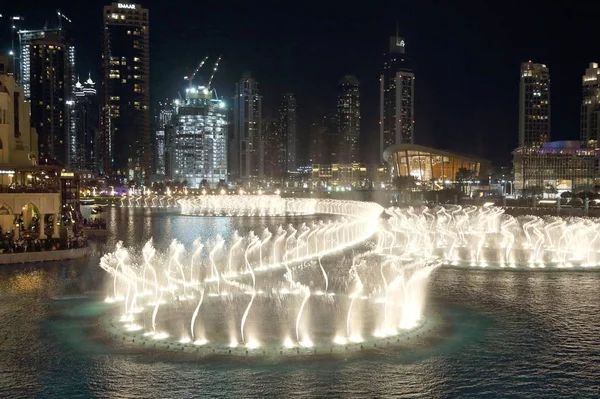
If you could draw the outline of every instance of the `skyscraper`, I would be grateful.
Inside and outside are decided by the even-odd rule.
[[[69,111],[66,106],[71,97],[70,86],[69,61],[68,63],[69,50],[64,39],[64,35],[59,31],[45,34],[43,38],[37,38],[30,41],[28,47],[29,53],[28,62],[23,63],[30,68],[24,76],[30,79],[27,84],[31,106],[32,121],[38,133],[40,158],[44,162],[48,160],[55,160],[67,165],[68,159],[68,126]]]
[[[71,95],[76,81],[75,66],[75,46],[67,41],[66,31],[62,27],[59,19],[59,27],[55,28],[47,28],[35,30],[22,30],[18,31],[19,39],[19,47],[18,51],[19,55],[15,57],[18,61],[16,74],[17,78],[17,84],[23,88],[26,101],[31,99],[31,55],[31,41],[45,39],[52,40],[59,42],[66,47],[66,54],[67,58],[65,61],[67,77],[66,80],[70,85],[66,88],[71,90]]]
[[[264,144],[262,138],[262,98],[258,89],[258,83],[249,73],[245,73],[243,77],[236,85],[236,92],[233,102],[233,134],[230,149],[229,157],[231,176],[233,180],[240,179],[247,180],[264,178]]]
[[[550,77],[549,70],[544,64],[534,63],[529,61],[521,64],[520,92],[519,105],[519,147],[539,147],[543,143],[550,141]]]
[[[172,101],[167,100],[159,103],[158,113],[155,117],[155,136],[154,140],[155,171],[156,175],[165,176],[167,172],[167,144],[169,137],[169,131],[173,123],[174,110]]]
[[[284,162],[280,167],[283,173],[296,172],[298,167],[297,156],[296,114],[296,99],[294,95],[289,93],[283,95],[282,101],[279,112],[280,132],[283,142]]]
[[[337,108],[338,126],[338,141],[336,162],[345,164],[359,162],[360,113],[359,81],[354,75],[346,75],[340,80],[338,90]]]
[[[71,121],[72,125],[71,132],[69,139],[69,165],[77,169],[97,172],[97,140],[99,137],[99,110],[100,108],[95,84],[90,75],[83,84],[78,80],[75,85],[75,95],[73,103],[71,105]]]
[[[102,171],[120,180],[133,180],[141,182],[150,175],[152,165],[150,143],[150,101],[149,84],[150,80],[149,57],[149,11],[140,5],[125,1],[105,6],[103,11],[104,29],[102,63],[103,67],[102,88]]]
[[[194,87],[190,86],[186,91],[183,103],[178,102],[175,107],[173,135],[171,142],[170,157],[172,175],[170,177],[175,180],[186,181],[190,187],[198,188],[203,181],[212,184],[216,184],[227,179],[227,112],[225,103],[217,98],[215,92],[204,86]]]
[[[390,37],[388,59],[384,65],[384,69],[380,77],[380,143],[379,152],[381,157],[385,148],[398,143],[414,143],[414,109],[415,77],[410,60],[406,52],[406,44],[405,39],[397,35]]]
[[[327,164],[335,162],[336,153],[334,148],[337,144],[338,119],[336,113],[331,112],[311,124],[309,128],[309,136],[310,140],[309,147],[309,164]]]
[[[598,148],[600,139],[600,70],[598,63],[592,62],[586,70],[585,74],[582,78],[583,98],[582,96],[581,115],[580,134],[582,145],[587,147]]]
[[[279,118],[264,118],[261,123],[264,152],[264,170],[265,178],[278,179],[282,178],[285,174],[286,159],[285,144],[281,130],[281,126]]]

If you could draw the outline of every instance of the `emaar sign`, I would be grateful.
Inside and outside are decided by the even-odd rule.
[[[118,8],[121,9],[135,9],[136,7],[136,5],[134,4],[118,3]]]

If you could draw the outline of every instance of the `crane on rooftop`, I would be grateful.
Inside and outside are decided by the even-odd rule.
[[[217,60],[213,68],[213,71],[208,82],[208,88],[210,89],[212,82],[216,73],[218,69],[219,62],[221,61],[222,57],[222,55],[220,55]]]
[[[194,71],[190,76],[185,76],[184,79],[189,81],[189,87],[191,90],[193,83],[193,81],[196,75],[202,67],[209,57],[207,55],[198,65],[196,69]]]
[[[62,29],[62,21],[64,20],[70,23],[72,22],[70,19],[59,10],[57,10],[57,14],[59,21],[58,29]]]

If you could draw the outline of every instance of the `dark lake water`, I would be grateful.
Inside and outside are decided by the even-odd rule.
[[[257,231],[286,221],[271,219],[238,219],[183,217],[173,213],[113,209],[108,213],[109,227],[115,234],[104,243],[96,243],[94,253],[89,259],[49,264],[5,266],[0,269],[0,397],[87,397],[114,398],[221,397],[225,398],[282,397],[345,397],[367,398],[390,397],[441,398],[497,397],[600,398],[600,272],[439,269],[431,277],[427,311],[441,314],[444,327],[432,337],[414,342],[403,348],[351,357],[274,363],[204,362],[151,357],[142,353],[125,352],[102,339],[95,328],[106,279],[105,273],[98,265],[99,257],[119,239],[129,246],[140,246],[152,236],[158,247],[165,248],[174,237],[189,245],[197,237],[228,236],[235,229]]]

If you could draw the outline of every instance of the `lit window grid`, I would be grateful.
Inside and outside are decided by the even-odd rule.
[[[570,149],[542,150],[534,148],[518,148],[514,153],[513,162],[515,181],[515,190],[522,190],[534,187],[544,187],[545,182],[567,180],[572,182],[573,189],[594,185],[598,162],[600,154],[596,149]]]

